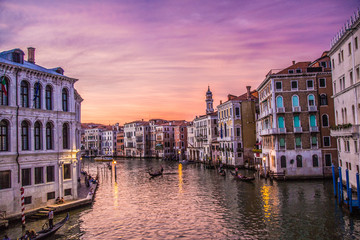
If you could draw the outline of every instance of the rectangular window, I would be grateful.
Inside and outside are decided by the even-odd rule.
[[[335,69],[334,59],[332,59],[332,68]]]
[[[9,170],[5,170],[7,171],[0,171],[0,190],[2,189],[11,188],[11,171]]]
[[[341,55],[339,51],[338,56],[339,65],[341,62]]]
[[[26,196],[28,197],[24,197],[24,204],[27,204],[25,205],[30,204],[32,203],[32,196]]]
[[[330,136],[325,136],[323,137],[324,141],[324,145],[325,147],[329,147],[330,145]]]
[[[55,192],[48,192],[47,195],[47,200],[55,199]]]
[[[325,68],[327,68],[327,62],[323,61],[319,63],[321,64],[320,65]]]
[[[322,78],[320,79],[319,80],[319,87],[324,88],[326,87],[326,79]]]
[[[349,162],[349,170],[352,170],[351,166],[351,162]]]
[[[237,107],[235,109],[235,114],[238,118],[240,115],[240,109],[241,108]]]
[[[303,71],[300,69],[296,69],[296,73],[301,73]]]
[[[54,182],[55,180],[55,167],[53,166],[47,166],[46,170],[47,172],[47,182]]]
[[[351,70],[349,74],[350,78],[350,83],[352,86],[353,82],[353,73]]]
[[[283,156],[281,158],[281,168],[286,168],[286,158],[287,157]]]
[[[316,136],[312,136],[311,138],[311,142],[312,146],[317,146],[317,137]]]
[[[331,166],[332,165],[331,158],[331,154],[325,154],[325,165],[327,166]]]
[[[355,37],[354,41],[355,49],[358,49],[358,37]]]
[[[238,154],[238,157],[242,157],[242,153],[240,151]]]
[[[342,49],[341,52],[341,61],[344,61],[344,53]]]
[[[26,168],[28,169],[22,169],[22,186],[26,186],[31,185],[31,168]]]
[[[295,138],[296,148],[301,148],[301,137],[297,137]]]
[[[276,91],[281,91],[282,89],[282,82],[275,82],[275,87]]]
[[[358,153],[358,141],[356,140],[354,140],[354,145],[355,153]]]
[[[346,140],[345,143],[345,150],[346,152],[350,152],[350,145],[349,140]]]
[[[350,56],[352,52],[351,47],[351,43],[348,44],[348,50]]]
[[[241,134],[240,130],[242,130],[240,128],[236,128],[236,136],[240,137],[241,135],[239,134]]]
[[[310,90],[314,89],[314,87],[313,80],[307,80],[307,89]]]
[[[297,81],[291,81],[291,90],[298,90],[298,85]]]
[[[43,175],[43,167],[36,167],[35,170],[35,184],[40,184],[44,182]]]
[[[338,151],[341,152],[341,142],[339,137],[338,142]]]
[[[69,189],[65,189],[64,191],[64,195],[67,196],[72,195],[72,190],[70,187]]]
[[[71,179],[71,164],[65,164],[63,165],[64,175],[64,179]]]
[[[360,67],[357,67],[356,70],[356,79],[359,80],[360,78]]]
[[[295,72],[293,71],[295,70],[292,69],[288,70],[288,72],[289,74],[293,74]]]

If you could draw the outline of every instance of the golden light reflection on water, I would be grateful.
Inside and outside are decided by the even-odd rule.
[[[114,206],[118,207],[118,186],[115,175],[116,173],[116,162],[113,162],[112,165],[112,176],[113,188],[113,192]]]
[[[178,166],[179,182],[179,193],[182,193],[183,191],[183,179],[182,174],[183,176],[182,169],[182,165],[181,162]]]
[[[261,187],[261,195],[263,202],[263,210],[265,218],[265,219],[269,219],[271,215],[271,207],[269,201],[270,203],[270,195],[269,191],[270,187],[265,185]]]

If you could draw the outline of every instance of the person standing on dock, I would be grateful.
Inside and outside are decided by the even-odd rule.
[[[53,223],[54,213],[52,209],[49,209],[48,217],[49,221],[49,228],[52,229],[53,227]]]

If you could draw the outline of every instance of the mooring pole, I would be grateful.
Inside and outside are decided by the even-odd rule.
[[[332,171],[333,183],[334,191],[334,195],[335,199],[337,195],[336,184],[337,186],[335,172],[335,167],[332,163]]]

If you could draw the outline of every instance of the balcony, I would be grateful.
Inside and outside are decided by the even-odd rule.
[[[317,106],[308,106],[308,110],[309,112],[313,112],[317,111]]]
[[[285,113],[285,108],[283,107],[277,107],[276,110],[277,113]]]
[[[273,109],[271,108],[269,109],[265,109],[265,110],[260,112],[260,118],[263,118],[267,116],[272,114],[273,113]]]
[[[319,130],[318,126],[310,126],[310,132],[319,132]]]
[[[334,137],[359,137],[360,129],[360,125],[344,124],[342,125],[338,125],[334,127],[331,128],[330,135]]]
[[[294,133],[302,133],[302,127],[294,127]]]
[[[286,128],[270,128],[268,129],[263,129],[260,133],[260,135],[267,135],[278,134],[282,134],[286,133]]]
[[[301,107],[299,106],[295,106],[297,107],[292,107],[293,112],[301,112]]]

